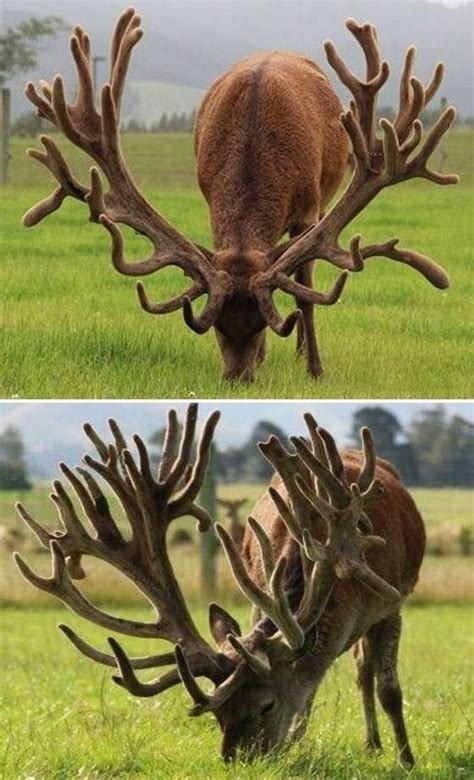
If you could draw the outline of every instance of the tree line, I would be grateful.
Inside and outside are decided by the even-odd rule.
[[[132,117],[126,122],[122,124],[121,129],[122,133],[146,133],[159,134],[182,133],[193,133],[197,111],[195,107],[189,113],[183,112],[163,113],[159,119],[148,123]],[[36,116],[34,112],[29,111],[18,116],[11,126],[12,135],[22,137],[33,137],[44,132],[56,132],[49,122]],[[430,128],[436,121],[440,114],[440,109],[429,109],[424,112],[422,116],[423,123],[426,128]],[[383,108],[378,112],[380,117],[385,117],[390,120],[395,117],[395,111],[391,105]],[[474,128],[474,117],[466,117],[462,119],[458,116],[457,123],[467,127]]]
[[[6,84],[13,76],[33,70],[38,64],[38,48],[42,40],[55,37],[60,32],[68,29],[68,25],[59,16],[47,16],[39,18],[31,18],[14,27],[7,27],[0,35],[0,87]],[[195,107],[190,113],[183,112],[163,113],[160,118],[148,124],[132,117],[122,127],[122,132],[145,133],[192,133],[197,112]],[[30,137],[51,129],[50,124],[37,116],[32,110],[21,115],[12,123],[11,134],[23,137]],[[447,106],[447,98],[442,97],[439,107],[426,109],[420,117],[426,127],[431,127],[439,116],[439,111]],[[395,109],[389,105],[381,108],[377,114],[391,120],[395,117]],[[474,117],[466,116],[461,119],[458,114],[458,122],[470,127],[474,127]],[[136,104],[137,100],[136,95],[131,104]]]
[[[353,416],[346,445],[360,449],[360,427],[367,426],[372,430],[378,456],[389,460],[399,471],[405,483],[412,486],[441,487],[474,487],[474,424],[460,415],[449,415],[445,407],[441,405],[425,408],[405,427],[396,415],[384,406],[373,405],[359,408]],[[213,454],[213,478],[220,483],[246,482],[264,484],[272,477],[272,468],[258,450],[257,443],[275,435],[288,445],[286,432],[271,422],[263,420],[256,424],[243,444],[234,447],[216,448]],[[20,431],[13,426],[8,426],[0,437],[0,490],[29,490],[32,484],[26,463],[25,450]],[[163,444],[165,429],[161,428],[148,437],[152,458],[158,461]]]

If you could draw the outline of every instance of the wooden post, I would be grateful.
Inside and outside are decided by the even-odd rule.
[[[213,526],[209,530],[201,535],[200,557],[201,567],[201,584],[203,591],[207,594],[213,594],[216,589],[217,576],[216,571],[216,558],[219,545]],[[215,448],[212,443],[210,451],[209,465],[200,492],[200,503],[209,513],[214,521],[216,513]]]
[[[8,170],[10,158],[10,150],[9,146],[10,136],[10,100],[11,94],[9,88],[2,88],[1,105],[2,110],[1,119],[1,133],[2,137],[1,160],[1,165],[0,182],[4,185],[8,179]]]

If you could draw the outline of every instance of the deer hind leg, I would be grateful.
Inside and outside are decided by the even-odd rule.
[[[302,318],[297,324],[297,340],[296,351],[298,356],[302,355],[306,355],[307,368],[308,372],[311,376],[318,377],[322,375],[323,371],[316,338],[314,308],[313,304],[297,303],[302,312]],[[295,272],[295,280],[300,283],[308,287],[313,288],[312,278],[314,263],[309,262]],[[289,230],[290,237],[294,237],[305,231],[310,223],[295,226]]]
[[[381,743],[378,728],[375,702],[374,669],[370,645],[369,640],[364,637],[355,644],[353,649],[357,672],[357,684],[361,694],[366,728],[366,745],[369,750],[376,750],[381,748]]]
[[[398,678],[397,663],[398,653],[401,631],[401,616],[397,614],[389,617],[375,625],[369,632],[369,638],[373,665],[377,682],[377,693],[381,704],[391,722],[394,732],[400,762],[409,768],[415,764],[404,722],[402,693]]]

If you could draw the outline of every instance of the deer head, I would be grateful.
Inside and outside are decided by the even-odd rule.
[[[40,136],[45,151],[29,150],[28,154],[49,169],[58,184],[52,194],[31,208],[22,219],[25,226],[31,227],[59,208],[68,195],[88,204],[90,222],[100,223],[111,236],[113,265],[119,273],[130,276],[143,276],[155,273],[168,266],[176,266],[193,281],[189,288],[170,300],[158,303],[150,301],[141,282],[137,284],[139,303],[145,311],[157,315],[182,310],[186,324],[197,334],[204,334],[214,325],[223,360],[225,377],[251,380],[262,349],[263,332],[268,325],[278,336],[289,337],[301,315],[301,304],[332,305],[340,298],[349,271],[362,271],[368,258],[379,256],[409,265],[437,287],[446,288],[450,282],[445,272],[429,258],[409,249],[399,249],[397,239],[362,247],[359,235],[354,236],[347,251],[338,244],[341,231],[383,188],[418,176],[438,184],[455,184],[458,176],[438,173],[428,167],[429,159],[456,116],[454,108],[447,108],[422,143],[423,130],[419,116],[442,82],[444,66],[440,63],[426,89],[412,74],[414,47],[407,51],[400,87],[400,107],[394,123],[381,119],[382,141],[376,135],[376,108],[378,93],[389,76],[389,65],[381,60],[374,27],[349,20],[346,25],[364,50],[368,78],[362,82],[347,68],[330,41],[325,44],[329,62],[353,96],[350,110],[340,117],[352,143],[355,166],[349,186],[320,222],[304,234],[268,252],[253,251],[242,256],[237,252],[209,251],[189,241],[152,206],[138,188],[125,161],[120,141],[120,106],[132,50],[143,35],[140,18],[131,7],[120,16],[112,38],[110,80],[101,90],[99,114],[93,88],[89,36],[77,26],[71,39],[71,50],[79,76],[76,102],[67,104],[62,76],[56,76],[51,85],[40,80],[39,91],[29,82],[25,92],[37,111],[94,161],[88,186],[76,180],[53,138]],[[314,259],[324,259],[342,270],[331,290],[323,294],[292,279],[297,270]],[[153,248],[149,259],[133,262],[125,260],[123,238],[118,223],[126,224],[150,240]],[[278,289],[292,296],[297,306],[285,319],[279,313],[272,296]],[[207,300],[199,315],[193,311],[193,302],[205,295]],[[109,187],[105,192],[100,169]]]
[[[261,524],[254,519],[247,520],[258,545],[265,586],[257,584],[228,532],[220,524],[215,527],[238,585],[263,618],[244,636],[237,623],[224,609],[214,604],[209,607],[210,629],[217,646],[213,648],[197,630],[178,583],[167,552],[167,531],[174,518],[196,516],[200,532],[209,528],[212,518],[195,502],[207,467],[210,445],[220,413],[214,412],[204,425],[193,466],[190,461],[197,416],[197,405],[190,405],[180,443],[176,413],[171,410],[164,447],[157,474],[152,474],[148,453],[140,436],[133,436],[138,456],[133,456],[115,420],[109,421],[114,443],[107,445],[88,423],[83,429],[98,452],[98,459],[86,455],[76,474],[64,464],[60,466],[94,532],[86,528],[61,481],[54,481],[52,497],[63,529],[51,532],[42,527],[20,503],[17,512],[52,555],[52,575],[48,579],[35,574],[18,553],[13,556],[22,574],[32,585],[61,599],[70,609],[94,623],[121,634],[167,640],[174,646],[174,652],[131,659],[113,637],[108,640],[114,654],[107,654],[87,644],[67,626],[59,626],[77,649],[95,662],[119,669],[112,679],[137,697],[155,696],[182,681],[193,702],[192,717],[213,712],[223,733],[222,756],[229,761],[241,750],[248,757],[280,747],[303,732],[307,712],[315,690],[315,677],[324,673],[327,660],[318,649],[317,628],[337,578],[355,578],[382,599],[396,604],[401,594],[372,571],[364,560],[365,549],[385,542],[371,533],[371,524],[363,508],[382,493],[381,483],[374,479],[375,456],[369,431],[363,433],[365,460],[356,484],[347,485],[342,462],[332,437],[307,416],[311,444],[300,438],[292,439],[296,451],[289,453],[275,437],[259,447],[279,475],[278,488],[270,488],[271,497],[287,528],[289,540],[297,552],[291,561],[283,554],[275,561],[272,542]],[[113,616],[97,608],[84,597],[75,582],[85,577],[81,556],[93,556],[117,568],[136,585],[155,610],[154,620],[144,623]],[[128,537],[112,515],[108,500],[95,476],[99,476],[117,496],[132,532]],[[291,605],[286,588],[290,565],[300,566],[305,587],[297,605]],[[150,682],[139,681],[135,671],[164,666],[174,667]],[[209,694],[196,681],[203,676],[215,685]],[[314,532],[322,522],[327,532],[322,542]]]

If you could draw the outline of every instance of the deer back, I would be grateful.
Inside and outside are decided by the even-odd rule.
[[[203,101],[197,118],[195,141],[199,184],[209,204],[216,248],[222,250],[248,247],[264,251],[274,246],[286,229],[304,221],[309,213],[315,214],[328,202],[339,186],[347,164],[348,140],[340,122],[341,105],[325,74],[317,65],[304,56],[288,52],[277,51],[253,55],[238,62],[221,76],[210,88]]]

